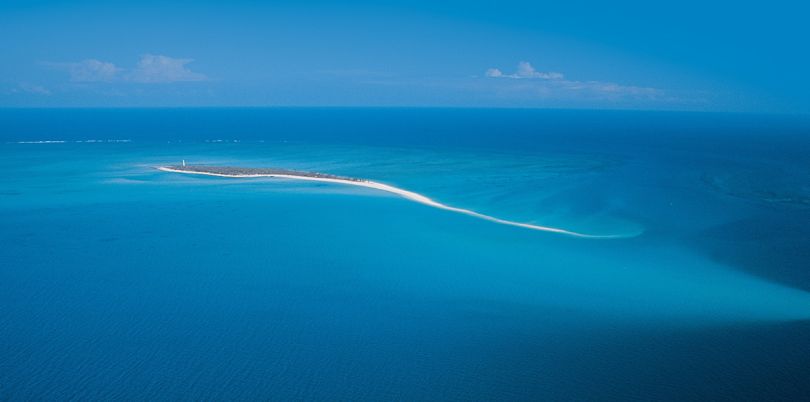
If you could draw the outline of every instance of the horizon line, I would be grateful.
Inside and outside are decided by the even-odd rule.
[[[155,110],[229,109],[376,109],[399,110],[410,109],[459,110],[499,110],[532,111],[583,112],[627,112],[650,113],[697,114],[744,115],[777,116],[810,117],[810,112],[766,111],[722,111],[679,109],[650,109],[628,108],[570,108],[546,107],[496,106],[431,106],[427,105],[403,106],[341,105],[231,105],[215,106],[211,105],[199,106],[184,105],[180,106],[0,106],[0,112],[8,110]]]

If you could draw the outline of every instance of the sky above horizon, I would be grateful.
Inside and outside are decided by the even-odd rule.
[[[346,1],[338,5],[325,1],[232,1],[225,4],[206,1],[77,1],[11,0],[0,3],[0,107],[319,106],[402,106],[517,107],[718,111],[810,114],[810,57],[807,44],[810,28],[805,20],[810,7],[797,1],[776,0],[766,5],[727,1],[711,2],[688,0],[667,5],[638,1],[603,2],[578,0],[564,2]]]

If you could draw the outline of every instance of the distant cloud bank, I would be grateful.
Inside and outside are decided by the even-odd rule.
[[[4,85],[0,81],[0,104],[6,98],[18,104],[88,105],[187,105],[222,104],[247,105],[339,105],[398,106],[402,105],[453,106],[501,106],[583,108],[700,108],[711,95],[703,92],[667,89],[622,84],[606,81],[572,79],[569,75],[548,69],[536,68],[528,61],[522,61],[512,68],[492,66],[481,74],[461,73],[457,69],[441,74],[419,75],[369,69],[326,69],[312,73],[300,70],[288,73],[277,71],[279,79],[266,79],[247,84],[234,75],[221,77],[217,82],[204,85],[184,85],[171,83],[209,82],[208,76],[193,69],[193,59],[145,53],[128,65],[119,65],[109,61],[91,58],[78,61],[40,62],[39,66],[52,71],[35,79],[16,80]]]
[[[48,96],[52,94],[50,90],[40,85],[33,84],[27,83],[19,83],[16,87],[12,88],[9,92],[13,94],[18,94],[22,93],[26,94],[43,95]]]
[[[145,83],[165,83],[199,81],[204,81],[208,79],[205,75],[190,70],[186,65],[191,63],[194,59],[183,59],[160,55],[144,54],[134,68],[127,69],[118,67],[112,63],[92,59],[88,59],[77,62],[43,63],[47,66],[68,72],[71,82],[122,82]]]
[[[650,87],[628,86],[609,82],[593,81],[579,81],[566,79],[562,73],[537,71],[529,62],[521,61],[514,73],[507,74],[497,68],[491,68],[485,71],[485,77],[496,79],[535,80],[535,85],[524,85],[519,88],[530,90],[535,90],[539,93],[547,96],[555,94],[574,96],[580,94],[585,96],[607,98],[631,97],[638,98],[658,98],[663,95],[662,90]]]

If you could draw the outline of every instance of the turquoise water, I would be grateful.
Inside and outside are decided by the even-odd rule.
[[[1,112],[0,177],[0,354],[0,396],[4,399],[274,399],[278,400],[683,399],[795,398],[806,395],[810,337],[810,228],[810,123],[786,117],[652,113],[413,109],[254,109],[146,110],[7,110]],[[390,194],[351,186],[272,179],[229,179],[164,173],[153,167],[183,161],[194,163],[308,170],[370,179],[415,191],[447,204],[507,219],[592,233],[628,235],[620,240],[580,239],[502,225],[417,204]]]

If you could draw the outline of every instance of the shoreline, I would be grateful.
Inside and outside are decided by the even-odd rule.
[[[577,232],[559,228],[505,220],[466,209],[454,207],[435,201],[421,194],[385,184],[368,180],[316,174],[308,175],[304,172],[276,173],[252,173],[237,174],[219,173],[212,171],[194,170],[202,167],[196,166],[192,169],[184,169],[178,166],[160,166],[158,170],[166,172],[232,178],[258,178],[265,177],[333,183],[369,188],[395,194],[405,199],[436,208],[458,213],[500,224],[565,235],[581,238],[600,239],[609,239],[633,237],[636,235],[596,235]],[[215,166],[210,168],[217,169]]]

